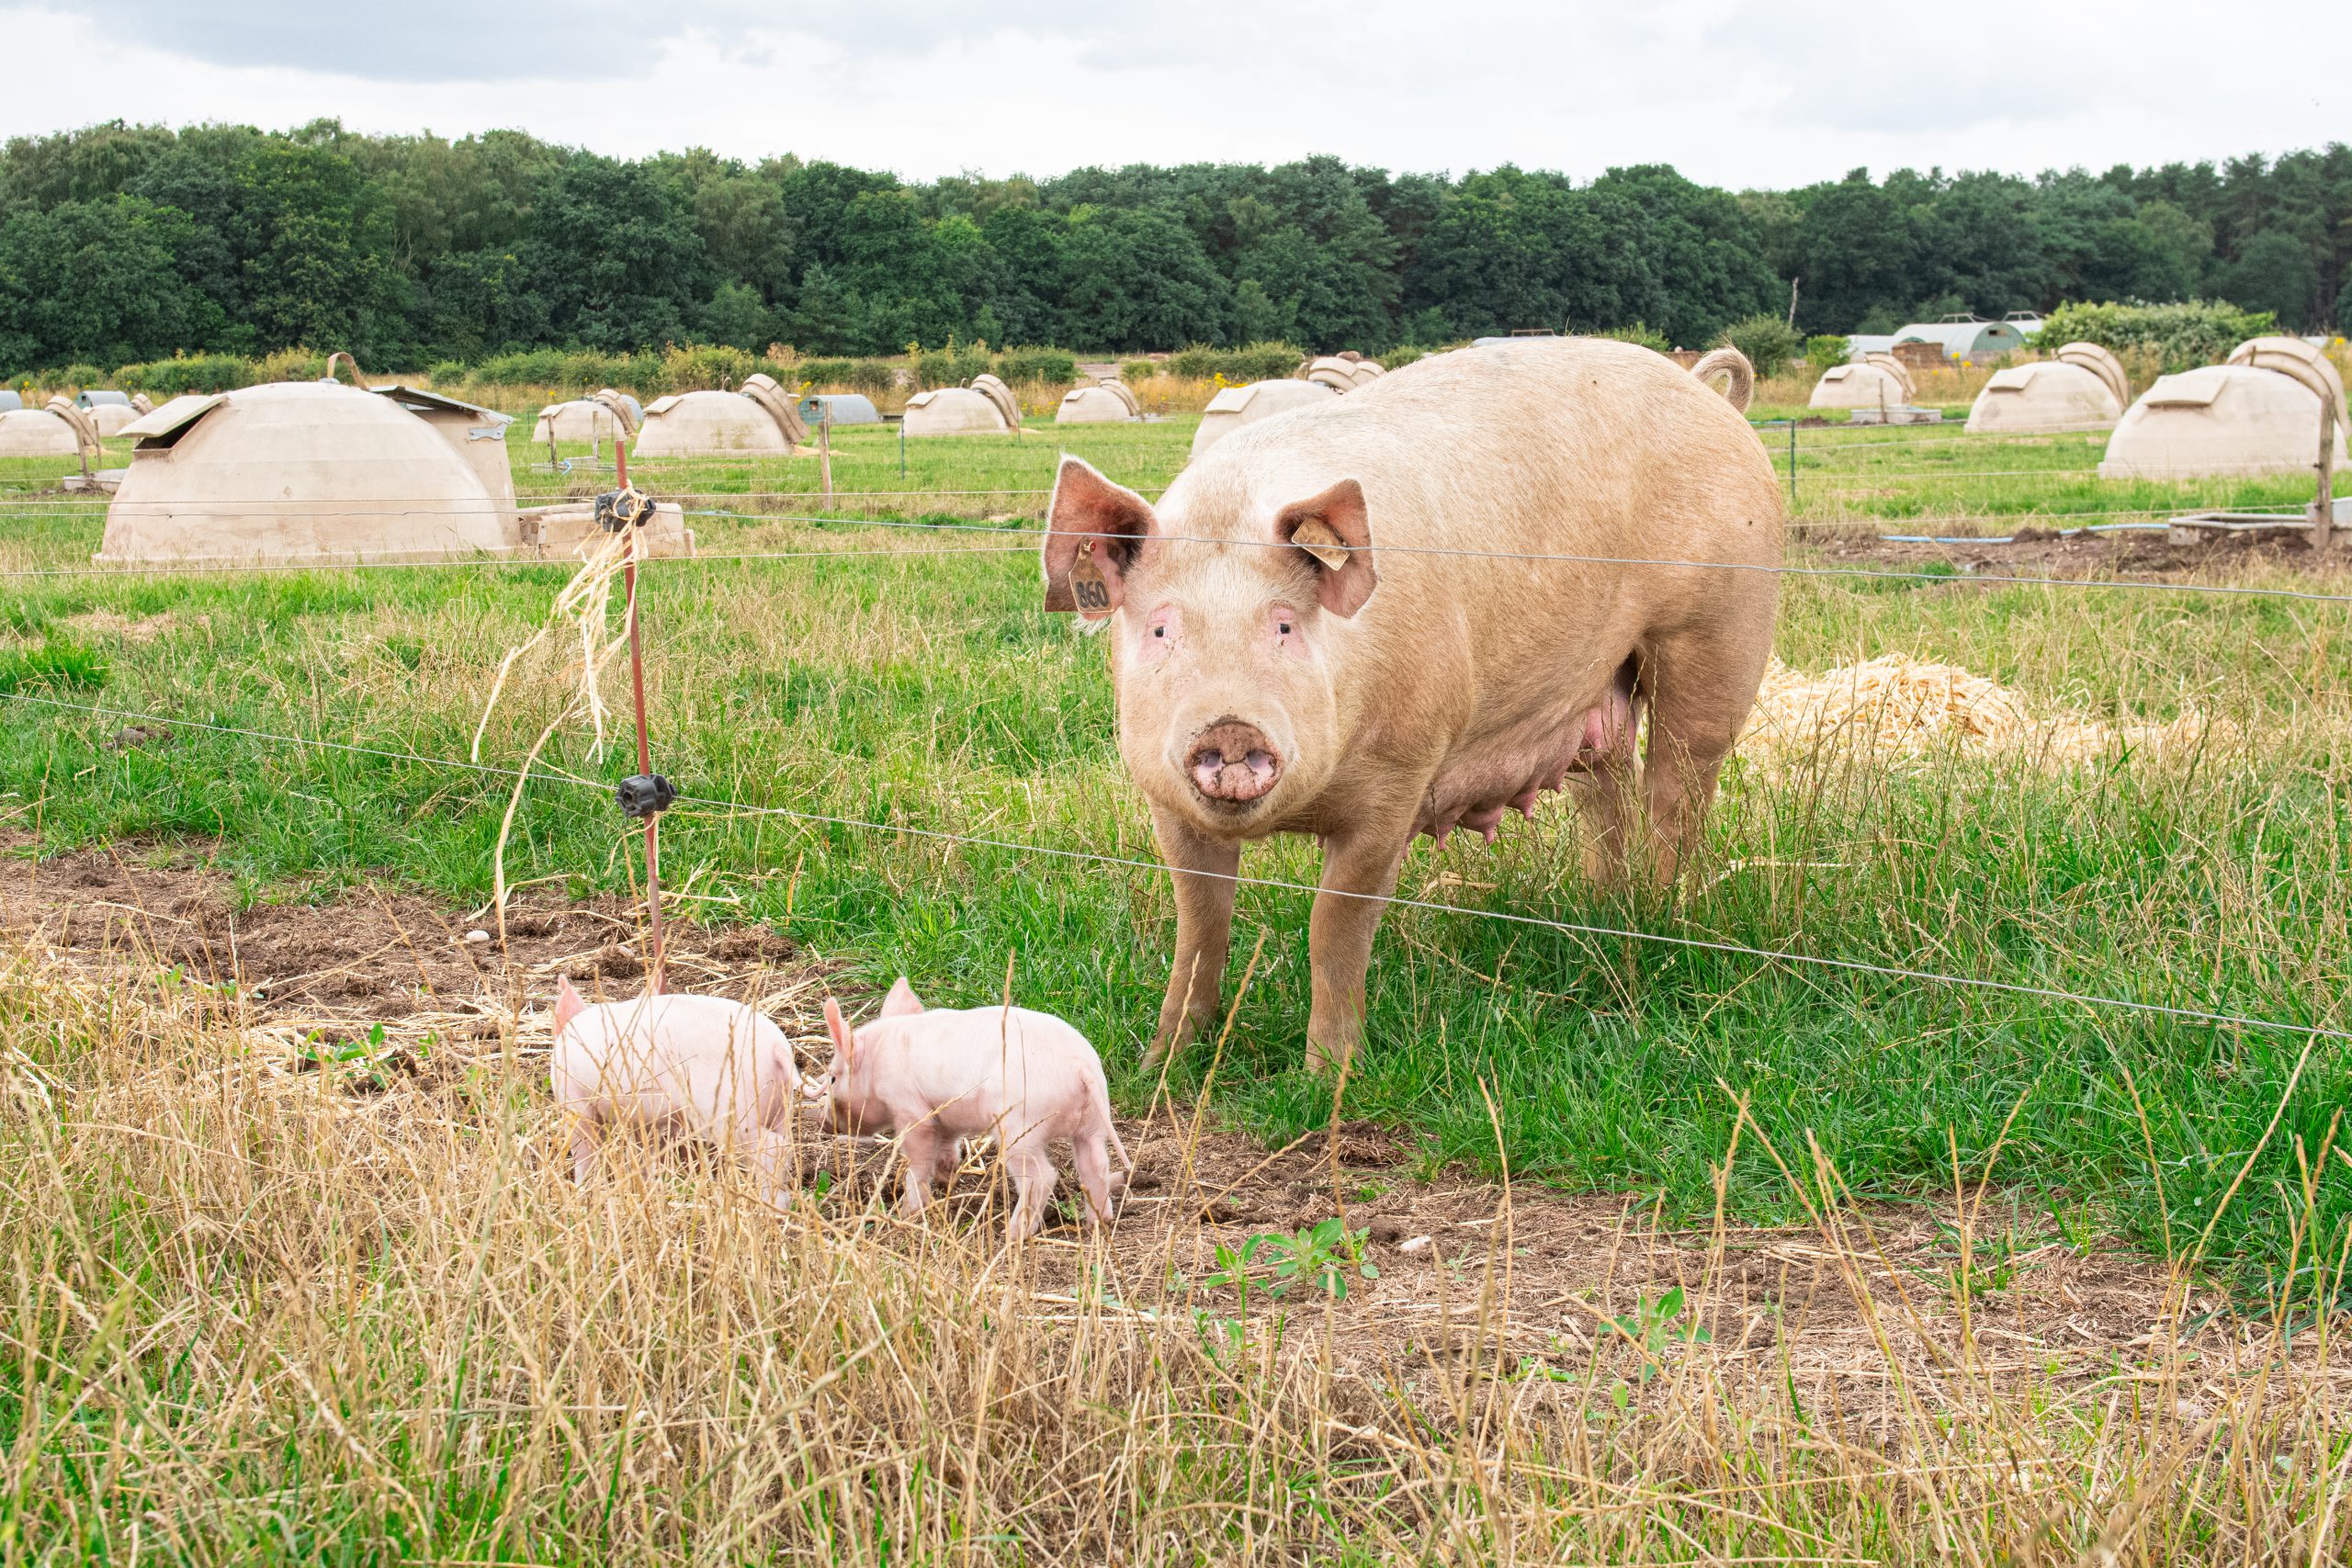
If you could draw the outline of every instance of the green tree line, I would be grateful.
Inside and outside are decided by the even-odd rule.
[[[787,154],[752,164],[700,150],[619,161],[506,130],[462,139],[356,134],[328,119],[284,133],[227,124],[175,129],[115,123],[10,141],[0,152],[0,370],[341,345],[377,364],[412,365],[554,346],[623,353],[687,341],[849,356],[973,339],[1114,352],[1283,340],[1318,350],[1430,344],[1514,328],[1645,329],[1672,343],[1702,346],[1742,317],[1786,313],[1793,279],[1801,332],[1864,333],[1958,310],[1992,315],[2073,299],[2224,298],[2303,331],[2352,325],[2352,149],[2102,173],[1853,175],[1800,189],[1734,193],[1698,185],[1662,165],[1613,169],[1589,183],[1510,165],[1455,177],[1353,167],[1329,156],[1269,168],[1234,164],[1082,169],[1049,179],[954,177],[925,184]]]

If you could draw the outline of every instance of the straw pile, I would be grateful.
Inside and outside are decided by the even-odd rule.
[[[1835,748],[1906,758],[1950,750],[1971,754],[2030,752],[2049,763],[2073,763],[2110,754],[2120,747],[2160,750],[2196,741],[2211,732],[2211,721],[2192,710],[2167,723],[2111,725],[2079,715],[2034,716],[2018,694],[1988,678],[1953,665],[1920,661],[1896,653],[1810,677],[1775,660],[1769,667],[1740,746],[1743,750],[1808,753]]]

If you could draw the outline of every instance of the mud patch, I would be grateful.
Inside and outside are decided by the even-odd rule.
[[[2352,578],[2352,549],[2319,554],[2299,536],[2212,536],[2189,544],[2173,544],[2165,533],[2151,529],[2097,534],[2044,527],[2029,515],[2011,518],[1875,519],[1866,534],[1855,523],[1792,525],[1790,536],[1802,553],[1827,563],[1916,570],[1949,567],[1959,576],[2130,577],[2156,580],[2236,579],[2265,572],[2318,577]],[[1897,543],[1878,537],[1878,532],[1960,535],[1973,531],[2012,534],[2010,542]]]

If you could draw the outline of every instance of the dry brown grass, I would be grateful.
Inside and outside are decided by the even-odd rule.
[[[2160,1279],[2146,1337],[2087,1359],[2013,1330],[1986,1298],[1998,1260],[1980,1246],[1984,1172],[1954,1170],[1949,1279],[1891,1264],[1884,1219],[1850,1205],[1827,1164],[1797,1148],[1773,1150],[1811,1223],[1758,1257],[1721,1221],[1699,1235],[1618,1235],[1608,1246],[1667,1245],[1687,1270],[1690,1310],[1645,1339],[1612,1326],[1657,1298],[1594,1289],[1543,1303],[1559,1331],[1534,1336],[1513,1277],[1536,1227],[1506,1187],[1412,1346],[1301,1298],[1247,1310],[1235,1348],[1219,1292],[1170,1287],[1166,1267],[1205,1271],[1148,1216],[1181,1209],[1200,1128],[1188,1108],[1167,1121],[1160,1200],[1133,1200],[1110,1247],[1069,1233],[1009,1255],[985,1219],[903,1224],[854,1174],[779,1214],[719,1166],[641,1162],[583,1190],[566,1180],[530,1020],[469,1045],[444,1044],[370,1093],[339,1071],[302,1071],[282,1032],[247,1031],[236,999],[187,983],[114,985],[19,939],[0,967],[0,1213],[10,1256],[0,1378],[7,1401],[0,1532],[51,1561],[162,1551],[179,1561],[677,1562],[2324,1562],[2342,1560],[2351,1449],[2327,1328],[2206,1319],[2181,1274]],[[1809,1256],[1848,1331],[1827,1363],[1804,1339],[1811,1297],[1753,1311],[1755,1269]],[[2345,1259],[2327,1258],[2314,1289],[2335,1291]]]

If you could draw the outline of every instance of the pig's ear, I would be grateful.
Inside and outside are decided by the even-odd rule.
[[[919,1013],[923,1010],[923,1005],[905,976],[901,976],[897,980],[888,994],[877,1017],[886,1019]]]
[[[824,1010],[828,1032],[835,1048],[840,1063],[845,1066],[854,1055],[855,1046],[854,1034],[848,1025],[836,1000],[829,996],[825,1000]]]
[[[1132,570],[1146,538],[1159,532],[1154,510],[1138,493],[1115,484],[1080,458],[1064,455],[1048,507],[1042,555],[1047,612],[1077,611],[1091,619],[1101,619],[1122,603],[1128,573]],[[1094,570],[1081,572],[1074,583],[1071,572],[1083,556]]]
[[[586,1008],[587,1004],[566,976],[560,978],[560,987],[554,1008],[554,1030],[560,1035]]]
[[[1367,505],[1360,483],[1350,478],[1308,499],[1284,506],[1275,518],[1276,537],[1298,547],[1314,567],[1318,602],[1327,612],[1351,618],[1377,587]]]

